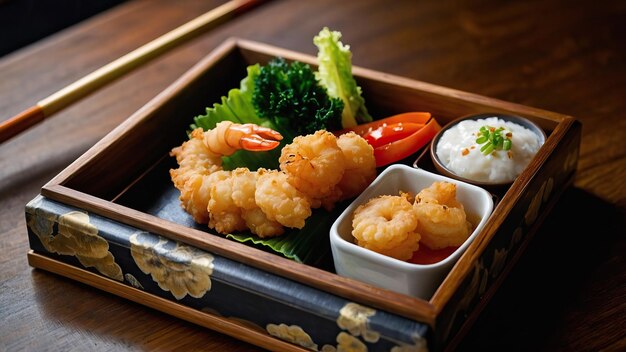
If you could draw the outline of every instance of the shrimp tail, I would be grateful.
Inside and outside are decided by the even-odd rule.
[[[248,123],[250,124],[230,124],[225,136],[226,142],[232,147],[252,151],[267,151],[275,148],[280,144],[279,141],[282,140],[282,135],[278,132],[269,128]]]
[[[255,151],[266,151],[271,150],[277,147],[280,143],[279,141],[266,139],[258,135],[250,135],[240,138],[240,145],[244,150]]]

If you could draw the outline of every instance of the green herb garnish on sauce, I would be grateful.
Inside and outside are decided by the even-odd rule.
[[[484,155],[488,155],[496,150],[503,150],[507,151],[511,149],[512,145],[512,140],[510,139],[512,136],[512,132],[507,132],[504,136],[502,133],[504,130],[503,126],[498,128],[487,126],[482,126],[479,130],[478,135],[479,137],[475,140],[479,145],[483,144],[480,150]]]

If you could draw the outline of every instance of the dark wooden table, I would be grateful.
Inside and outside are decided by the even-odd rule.
[[[312,38],[324,25],[341,32],[352,48],[355,65],[575,116],[583,123],[583,140],[575,185],[565,193],[520,260],[463,341],[460,350],[626,350],[626,223],[626,1],[538,1],[534,2],[466,1],[275,1],[265,4],[174,50],[77,103],[42,124],[0,146],[0,350],[124,350],[128,349],[195,350],[254,350],[255,347],[49,273],[30,269],[25,258],[28,248],[23,206],[38,193],[41,186],[225,39],[234,35],[315,55]],[[84,75],[221,3],[217,1],[178,0],[132,1],[0,59],[0,117],[4,120]]]

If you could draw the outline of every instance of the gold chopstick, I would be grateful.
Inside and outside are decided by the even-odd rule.
[[[34,106],[30,107],[11,118],[0,123],[0,144],[44,120],[59,111],[94,91],[172,48],[210,28],[243,12],[262,2],[261,0],[232,0],[211,10],[150,42],[121,57],[41,100]]]

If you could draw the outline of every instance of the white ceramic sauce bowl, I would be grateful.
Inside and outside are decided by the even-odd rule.
[[[460,123],[470,120],[482,120],[490,118],[496,118],[505,122],[514,124],[527,130],[535,134],[538,138],[539,148],[545,143],[547,137],[545,133],[537,124],[526,118],[509,114],[495,113],[482,113],[478,114],[468,115],[455,120],[446,125],[436,134],[431,143],[430,148],[430,155],[437,171],[441,174],[461,181],[483,187],[489,190],[496,192],[500,191],[508,187],[519,174],[511,179],[499,181],[476,180],[466,176],[462,176],[458,174],[446,165],[440,158],[438,154],[439,142],[446,132],[453,128]],[[528,147],[523,147],[518,150],[523,152]],[[482,166],[488,170],[491,168]],[[470,160],[472,155],[470,151]]]
[[[484,226],[493,209],[493,200],[490,193],[479,187],[420,169],[398,164],[390,166],[382,172],[362,194],[351,203],[332,225],[330,232],[330,241],[334,264],[337,274],[393,291],[428,300],[434,293],[455,263]],[[411,263],[395,259],[356,245],[352,235],[352,226],[353,214],[357,207],[380,195],[398,195],[400,191],[410,192],[415,194],[437,181],[447,181],[457,185],[457,198],[464,206],[466,213],[473,215],[476,219],[480,219],[471,235],[458,249],[445,259],[437,263],[424,265]]]

